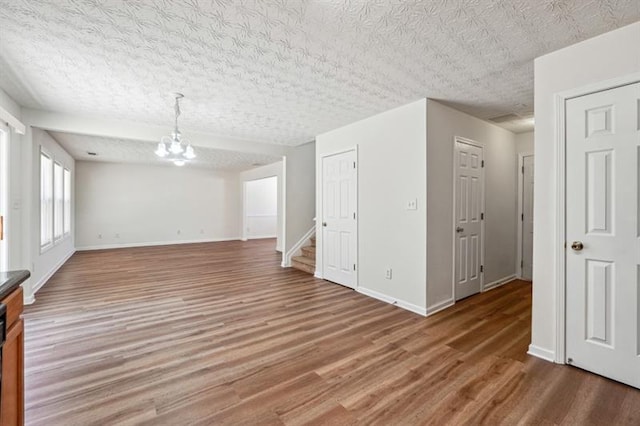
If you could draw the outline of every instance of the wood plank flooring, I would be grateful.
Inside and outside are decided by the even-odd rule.
[[[530,338],[531,285],[517,281],[469,299],[427,319],[293,269],[281,269],[272,240],[248,241],[126,249],[77,253],[56,273],[25,312],[26,418],[27,425],[98,425],[123,424],[176,425],[195,424],[272,425],[323,424],[378,424],[382,425],[443,424],[568,424],[640,424],[640,391],[571,367],[551,364],[525,355]]]

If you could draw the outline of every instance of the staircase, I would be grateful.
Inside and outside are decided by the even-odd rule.
[[[301,249],[302,253],[300,256],[296,256],[291,259],[291,266],[295,268],[313,275],[315,274],[316,244],[316,240],[315,236],[310,238],[311,245],[302,247]]]

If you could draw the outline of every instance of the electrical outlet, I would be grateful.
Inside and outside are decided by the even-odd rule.
[[[201,229],[200,232],[200,234],[204,234],[204,229]]]
[[[120,237],[119,233],[116,233],[115,236],[115,238],[120,238]]]
[[[385,272],[385,278],[390,280],[391,278],[392,280],[392,268],[387,268]]]
[[[412,199],[407,202],[406,207],[407,210],[417,210],[417,199]]]
[[[98,234],[98,239],[102,239],[102,234]]]
[[[181,234],[181,230],[177,230],[177,234],[180,235]]]

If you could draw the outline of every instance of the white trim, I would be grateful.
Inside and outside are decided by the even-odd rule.
[[[277,235],[271,234],[269,235],[260,235],[248,237],[241,240],[244,241],[258,239],[264,239],[277,238]]]
[[[518,278],[516,274],[511,274],[511,275],[501,278],[485,285],[482,291],[484,292],[492,290],[517,279]]]
[[[552,350],[545,349],[532,344],[530,344],[528,349],[527,354],[550,362],[554,362],[556,355]]]
[[[566,172],[566,136],[565,132],[566,120],[566,101],[569,99],[640,82],[640,71],[628,75],[572,89],[558,93],[554,96],[555,110],[555,144],[557,148],[556,179],[556,193],[555,242],[555,255],[556,263],[555,267],[556,297],[556,313],[555,317],[556,329],[556,350],[553,354],[551,361],[565,364],[566,348],[566,270],[565,266],[566,256],[565,244],[566,240],[565,220],[566,216],[566,184],[565,180]],[[530,345],[530,351],[536,346]]]
[[[142,247],[161,246],[170,245],[189,244],[213,242],[236,241],[242,240],[238,237],[234,237],[230,238],[218,238],[210,239],[188,240],[165,241],[155,242],[146,242],[128,243],[110,244],[75,247],[77,251],[85,251],[100,250],[124,248]]]
[[[5,122],[14,129],[16,133],[21,135],[25,135],[26,131],[26,126],[6,109],[0,106],[0,120]]]
[[[427,312],[425,308],[413,304],[378,292],[361,286],[358,286],[355,290],[362,294],[376,299],[399,307],[412,312],[418,314],[422,316],[427,316]]]
[[[457,190],[456,185],[457,165],[457,143],[460,142],[480,148],[482,151],[482,157],[481,161],[484,161],[485,147],[484,143],[479,142],[460,136],[454,136],[453,163],[453,172],[452,209],[453,213],[452,242],[452,295],[455,302],[456,298],[456,285],[455,281],[456,261],[456,233],[455,229],[457,220],[456,215],[456,196]],[[485,249],[485,228],[486,218],[481,221],[481,236],[480,259],[480,265],[484,265]],[[482,183],[481,188],[482,205],[481,207],[483,215],[486,211],[485,198],[485,188],[486,184],[485,167],[481,167]],[[480,272],[480,292],[484,292],[484,272]]]
[[[77,250],[73,249],[65,256],[45,274],[41,278],[32,288],[32,294],[27,297],[30,302],[31,303],[35,302],[35,295],[39,289],[43,287],[46,283],[69,259],[73,256],[76,251]]]
[[[516,269],[516,275],[518,279],[524,279],[522,275],[522,270],[523,252],[522,248],[523,244],[523,225],[522,216],[524,212],[524,176],[523,174],[524,158],[530,156],[535,158],[534,153],[529,151],[518,153],[518,182],[517,195],[518,199],[517,216],[516,220],[518,224],[517,231],[517,244]]]
[[[34,303],[35,303],[35,297],[32,295],[28,295],[25,293],[23,293],[23,304],[26,305],[30,305]]]
[[[446,309],[454,305],[455,305],[455,300],[453,297],[426,308],[428,309],[427,310],[427,316],[430,316]]]
[[[284,254],[281,265],[283,267],[291,267],[291,260],[297,252],[301,250],[301,249],[305,244],[315,233],[316,227],[315,229],[315,223],[301,238],[300,240],[296,242],[292,248]]]

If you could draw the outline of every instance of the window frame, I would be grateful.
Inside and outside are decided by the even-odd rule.
[[[42,146],[41,148],[39,158],[39,172],[40,192],[39,201],[40,219],[39,223],[40,237],[40,252],[42,253],[47,251],[55,245],[54,232],[54,221],[53,196],[54,188],[53,175],[54,161],[53,156],[46,151]],[[44,183],[43,157],[49,160],[50,165],[47,172],[49,172],[51,205],[49,217],[45,218],[44,207],[45,198],[44,189],[45,188]],[[43,238],[44,232],[43,225],[45,222],[49,222],[49,231],[45,241],[43,243]]]
[[[71,171],[68,167],[63,167],[63,239],[70,236],[71,232],[71,195],[72,191],[71,186]]]
[[[53,165],[53,195],[52,199],[53,211],[53,236],[54,244],[59,243],[64,237],[64,167],[61,162],[54,160]]]

